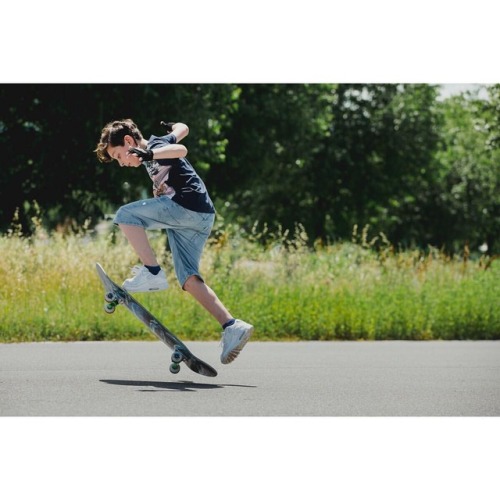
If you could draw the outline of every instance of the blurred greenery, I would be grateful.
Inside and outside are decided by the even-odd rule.
[[[436,85],[416,84],[0,84],[0,145],[2,149],[0,232],[8,231],[14,218],[27,235],[33,230],[32,215],[41,211],[42,222],[48,229],[78,227],[88,221],[94,224],[126,202],[151,195],[150,180],[144,172],[119,168],[117,164],[99,164],[93,152],[103,126],[109,121],[128,117],[134,119],[145,136],[162,134],[161,120],[188,123],[191,133],[185,140],[189,158],[206,182],[222,220],[249,230],[256,222],[273,230],[291,230],[300,223],[312,242],[330,243],[349,240],[354,226],[370,226],[375,235],[381,233],[400,248],[435,246],[453,254],[467,246],[471,252],[499,253],[500,203],[500,85],[487,86],[488,100],[468,92],[442,100]]]
[[[253,340],[423,340],[500,339],[500,261],[486,256],[473,260],[464,255],[450,257],[437,249],[397,251],[387,240],[381,242],[370,235],[368,228],[353,233],[352,241],[325,246],[311,247],[302,227],[298,226],[293,232],[266,232],[267,245],[260,244],[262,233],[256,225],[248,234],[236,226],[227,224],[211,238],[203,255],[201,269],[203,276],[232,313],[254,324],[256,328]],[[104,228],[99,235],[87,230],[63,235],[58,232],[47,233],[35,219],[35,230],[29,238],[13,231],[0,237],[0,275],[9,277],[0,281],[0,342],[108,340],[157,340],[146,327],[124,308],[119,307],[111,317],[103,311],[104,291],[94,268],[98,260],[114,280],[120,282],[130,274],[130,268],[138,258],[117,228]],[[139,301],[184,340],[219,340],[220,326],[189,294],[182,291],[176,280],[170,256],[165,250],[163,234],[159,231],[151,231],[151,242],[169,279],[170,287],[166,292],[137,294]]]

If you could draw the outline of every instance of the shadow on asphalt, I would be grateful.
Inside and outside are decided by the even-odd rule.
[[[106,380],[102,379],[99,381],[107,384],[137,387],[142,387],[145,389],[138,389],[143,392],[155,392],[158,390],[192,391],[208,389],[221,389],[227,387],[257,388],[257,386],[229,384],[213,384],[197,383],[189,381],[170,382],[148,381],[120,380]]]

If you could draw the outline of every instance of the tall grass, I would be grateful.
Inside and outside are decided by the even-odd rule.
[[[259,234],[256,229],[248,235],[230,230],[214,232],[214,237],[206,248],[202,262],[202,275],[235,316],[243,318],[256,326],[255,339],[322,339],[500,339],[500,265],[485,258],[472,260],[465,256],[451,258],[435,249],[397,251],[384,239],[368,241],[366,231],[359,235],[355,232],[352,242],[311,248],[299,227],[295,233]],[[40,341],[45,340],[155,339],[145,327],[124,308],[119,307],[112,316],[103,311],[103,291],[95,270],[95,262],[100,262],[111,277],[120,283],[138,261],[133,251],[116,229],[99,236],[87,228],[64,235],[57,232],[47,234],[39,225],[31,237],[25,237],[16,229],[0,237],[0,342]],[[163,233],[151,232],[151,241],[169,277],[170,288],[164,292],[137,295],[138,300],[183,339],[219,339],[220,327],[176,282]]]

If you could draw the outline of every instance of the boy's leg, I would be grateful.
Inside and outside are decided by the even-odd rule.
[[[145,266],[157,266],[159,265],[155,255],[150,245],[145,229],[140,226],[121,224],[118,225],[135,251]]]
[[[151,199],[141,200],[127,204],[119,208],[115,216],[114,221],[120,228],[144,265],[149,266],[157,266],[158,264],[156,257],[151,247],[146,233],[146,229],[162,228],[158,222],[161,218],[162,212],[162,208],[161,201],[157,198]]]
[[[199,266],[203,249],[212,229],[214,219],[214,215],[192,212],[182,208],[172,203],[169,209],[172,219],[183,223],[175,228],[167,228],[168,236],[177,278],[183,289],[191,295],[223,326],[221,362],[225,364],[232,362],[239,354],[253,333],[253,326],[241,320],[233,318],[212,289],[204,282],[199,272]]]
[[[183,288],[189,293],[209,312],[216,318],[224,329],[222,336],[222,344],[221,363],[228,364],[235,360],[252,335],[254,329],[253,325],[247,323],[241,320],[233,318],[212,289],[196,276],[194,275],[188,278],[185,283]]]
[[[186,281],[183,288],[195,298],[222,326],[232,319],[233,319],[231,315],[212,289],[196,276],[190,276]]]
[[[119,208],[113,222],[118,225],[142,262],[144,266],[135,266],[133,270],[134,277],[126,280],[123,284],[123,288],[130,292],[144,292],[165,290],[168,286],[166,275],[159,265],[156,257],[151,247],[146,233],[146,229],[159,229],[163,227],[164,212],[161,198],[151,198],[130,203]]]
[[[164,271],[160,268],[155,255],[149,243],[145,229],[140,226],[136,226],[123,224],[118,225],[143,263],[145,267],[135,266],[132,271],[135,276],[125,280],[122,285],[124,289],[130,292],[148,292],[164,290],[168,288],[168,282]]]

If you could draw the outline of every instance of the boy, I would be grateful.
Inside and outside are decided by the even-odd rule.
[[[153,183],[154,198],[134,202],[123,206],[117,211],[114,221],[120,228],[144,265],[133,267],[134,276],[123,283],[123,288],[130,292],[145,292],[163,290],[168,287],[166,276],[159,264],[147,238],[146,229],[166,228],[173,259],[175,272],[182,289],[191,294],[223,327],[221,363],[226,364],[234,361],[253,333],[253,326],[232,316],[213,291],[204,281],[199,272],[199,265],[203,248],[210,234],[215,218],[215,209],[202,180],[186,158],[187,148],[178,143],[190,133],[187,125],[180,123],[165,124],[170,134],[160,137],[153,135],[146,141],[136,124],[130,118],[111,122],[104,126],[95,152],[101,162],[117,161],[121,167],[137,167],[144,165]]]

